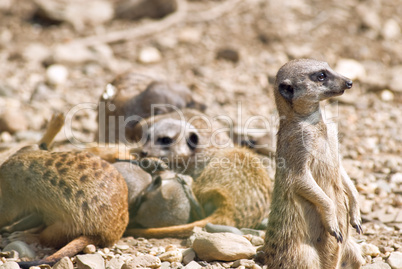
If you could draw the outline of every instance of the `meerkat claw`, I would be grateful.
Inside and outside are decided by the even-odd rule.
[[[343,242],[343,238],[342,234],[338,231],[335,231],[330,234],[335,237],[338,243],[342,243]]]
[[[353,226],[356,230],[358,234],[363,234],[363,230],[361,225],[359,224]]]

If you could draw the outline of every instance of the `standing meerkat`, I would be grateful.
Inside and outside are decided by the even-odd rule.
[[[199,135],[196,128],[185,121],[169,119],[163,119],[150,127],[149,138],[144,148],[144,156],[160,158],[170,164],[170,167],[190,175],[194,178],[192,189],[194,194],[205,214],[206,218],[187,224],[167,227],[143,229],[128,229],[125,234],[130,235],[148,237],[190,237],[195,226],[203,227],[208,223],[227,225],[242,228],[256,228],[268,214],[271,191],[271,181],[264,166],[259,157],[249,150],[245,148],[230,147],[221,149],[213,148],[198,149],[203,139]],[[184,162],[185,166],[177,166],[176,160],[191,160]]]
[[[64,256],[71,256],[82,250],[88,244],[107,246],[114,244],[120,239],[128,223],[128,205],[127,186],[122,176],[112,165],[91,154],[84,152],[49,152],[41,149],[37,146],[29,146],[21,149],[6,160],[0,168],[0,229],[9,224],[24,213],[33,213],[42,217],[45,227],[38,237],[42,244],[58,248],[63,247],[52,255],[41,260],[37,261],[19,263],[22,268],[26,268],[43,263],[52,264]],[[46,148],[63,125],[64,117],[60,115],[53,118],[44,137],[39,143],[42,148]]]
[[[277,168],[267,231],[263,250],[265,261],[269,269],[289,269],[294,268],[303,269],[360,268],[363,261],[358,246],[352,238],[349,223],[355,228],[358,233],[362,232],[357,190],[341,164],[341,160],[338,154],[338,139],[336,127],[332,124],[325,124],[322,117],[319,102],[342,94],[353,86],[351,80],[333,71],[326,62],[307,59],[291,61],[280,68],[277,74],[274,91],[275,99],[280,119],[279,130],[277,136],[277,145],[276,158],[284,161],[285,165]]]
[[[183,85],[167,81],[159,81],[153,80],[149,77],[138,74],[134,72],[129,72],[119,76],[113,81],[107,85],[105,90],[100,99],[97,118],[99,126],[97,136],[98,142],[109,142],[113,143],[122,142],[131,142],[133,138],[131,134],[132,130],[139,121],[154,115],[158,115],[168,113],[176,109],[189,108],[205,111],[206,106],[195,100],[190,89]]]

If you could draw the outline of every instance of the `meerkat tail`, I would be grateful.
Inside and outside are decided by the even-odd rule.
[[[54,113],[51,119],[48,124],[47,128],[44,135],[38,143],[39,146],[44,149],[47,149],[50,145],[55,137],[64,125],[65,118],[63,114],[64,113]]]
[[[55,264],[57,262],[64,257],[71,257],[76,254],[83,250],[87,245],[92,244],[96,244],[97,240],[90,236],[80,236],[70,242],[62,248],[53,254],[43,259],[35,261],[22,262],[18,262],[19,266],[24,269],[28,269],[32,266],[37,266],[43,264],[47,264],[51,266]]]
[[[192,230],[193,232],[194,227],[205,227],[207,223],[213,222],[214,218],[213,215],[201,220],[197,221],[187,224],[167,227],[155,228],[145,228],[147,229],[139,228],[127,229],[125,232],[125,236],[132,236],[150,238],[164,238],[168,237],[181,238],[186,238],[192,235]]]

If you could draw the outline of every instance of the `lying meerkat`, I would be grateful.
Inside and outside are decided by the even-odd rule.
[[[131,142],[132,137],[129,135],[131,131],[140,120],[150,117],[152,115],[157,115],[170,112],[175,109],[192,108],[204,111],[206,106],[194,100],[193,95],[189,88],[183,85],[165,81],[155,81],[148,77],[137,74],[133,72],[129,72],[118,77],[112,82],[106,86],[105,92],[101,95],[98,110],[98,118],[99,130],[97,134],[97,140],[100,142],[109,142],[113,143],[122,142]]]
[[[40,147],[36,146],[29,146],[21,149],[7,159],[0,168],[0,188],[1,192],[0,205],[0,229],[9,224],[23,213],[30,212],[40,216],[46,227],[40,234],[39,238],[42,244],[58,248],[63,247],[52,255],[41,260],[29,262],[20,262],[19,265],[23,268],[45,263],[52,264],[64,256],[71,256],[82,250],[86,245],[91,244],[106,246],[116,243],[122,235],[128,222],[127,186],[122,176],[112,165],[91,154],[84,152],[49,152],[42,149],[48,146],[63,124],[64,118],[61,114],[51,119],[47,132],[44,137],[39,143]]]
[[[277,73],[274,91],[275,98],[280,120],[277,142],[276,158],[285,160],[285,165],[276,169],[275,181],[270,214],[263,250],[266,263],[270,269],[285,269],[296,268],[300,269],[361,268],[362,260],[359,248],[352,238],[349,223],[355,228],[358,233],[362,232],[357,190],[341,164],[341,160],[338,154],[338,140],[336,127],[332,124],[324,124],[319,105],[320,101],[343,94],[345,90],[352,88],[352,81],[334,71],[324,62],[313,60],[293,60],[281,67]]]
[[[157,157],[163,159],[169,166],[175,172],[192,176],[193,178],[197,178],[202,170],[206,161],[211,154],[209,151],[213,151],[218,148],[233,148],[233,144],[226,132],[225,128],[217,122],[215,122],[204,114],[193,110],[183,110],[184,120],[182,120],[183,116],[176,116],[179,114],[171,113],[157,116],[152,119],[145,120],[139,123],[136,128],[143,130],[141,126],[147,125],[147,132],[142,136],[146,137],[145,143],[141,144],[139,149],[133,149],[132,152],[137,157]],[[136,130],[137,134],[142,132]]]
[[[197,130],[187,122],[169,119],[163,119],[156,123],[164,123],[168,125],[160,125],[154,124],[150,129],[150,137],[144,148],[147,152],[142,154],[148,157],[158,157],[167,162],[174,161],[176,157],[188,158],[192,160],[191,166],[179,167],[181,172],[192,175],[194,179],[192,190],[207,218],[187,224],[168,227],[144,229],[127,229],[126,235],[149,237],[186,237],[192,234],[192,229],[196,226],[204,227],[208,223],[253,228],[257,227],[268,213],[271,190],[271,182],[266,170],[258,156],[246,148],[238,148],[234,147],[219,149],[213,147],[205,149],[198,153],[198,141],[202,140],[198,137]],[[179,168],[174,164],[172,168]]]

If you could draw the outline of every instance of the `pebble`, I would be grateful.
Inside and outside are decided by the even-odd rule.
[[[52,57],[54,62],[58,63],[69,64],[82,64],[90,61],[94,61],[95,60],[94,53],[87,47],[82,45],[76,44],[60,44],[55,46],[52,53],[53,57]]]
[[[74,268],[73,264],[70,259],[71,258],[65,257],[64,257],[58,261],[52,268],[53,269],[72,269]]]
[[[30,247],[29,245],[28,245],[24,242],[18,240],[10,243],[4,247],[3,251],[11,251],[13,250],[17,252],[19,257],[26,257],[31,259],[35,258],[36,254]]]
[[[65,66],[58,64],[53,64],[48,67],[46,71],[46,79],[49,84],[54,85],[61,85],[66,83],[69,73],[67,68]]]
[[[173,12],[177,9],[177,4],[176,0],[138,0],[134,1],[130,0],[126,0],[122,1],[118,1],[116,8],[116,17],[126,19],[136,20],[140,19],[144,17],[155,18],[161,18],[166,16]]]
[[[190,27],[186,27],[186,28],[181,29],[178,35],[178,40],[183,43],[195,44],[200,42],[201,40],[202,34],[201,30],[200,32],[197,28]]]
[[[86,246],[83,251],[86,254],[94,254],[96,251],[96,246],[92,244],[90,244]]]
[[[21,109],[22,108],[7,108],[0,116],[0,132],[7,132],[11,134],[13,134],[20,131],[24,131],[28,129],[28,123],[26,118]]]
[[[394,100],[394,95],[392,91],[386,89],[381,92],[381,100],[385,102],[389,102]]]
[[[339,59],[334,70],[342,75],[347,77],[352,80],[357,80],[364,81],[364,80],[366,76],[366,72],[365,68],[362,64],[355,60],[351,59]]]
[[[382,28],[381,33],[384,38],[388,40],[393,40],[398,38],[401,34],[401,28],[397,21],[393,19],[388,19],[384,24]]]
[[[80,269],[104,269],[105,267],[104,260],[100,254],[96,253],[97,254],[91,254],[77,255],[76,258],[77,268]]]
[[[145,47],[140,50],[138,58],[139,62],[143,63],[144,64],[148,64],[160,62],[162,58],[162,56],[160,52],[157,48],[153,47]]]
[[[393,269],[402,269],[402,252],[395,252],[391,253],[387,260],[387,262],[391,267]]]
[[[252,229],[248,228],[241,228],[240,230],[244,235],[249,234],[254,235],[252,236],[264,237],[265,235],[265,231],[261,230]]]
[[[20,266],[15,262],[7,262],[5,263],[1,265],[0,264],[0,269],[20,269]]]
[[[134,257],[133,259],[127,262],[123,265],[121,269],[125,269],[142,268],[146,267],[151,268],[159,268],[161,265],[161,260],[157,257],[150,255],[142,255],[140,256]]]
[[[191,261],[191,262],[187,264],[184,268],[187,269],[199,269],[203,267],[198,263],[195,261]]]
[[[33,0],[39,9],[38,14],[45,19],[59,21],[64,21],[69,23],[75,27],[73,28],[80,30],[86,25],[95,26],[106,22],[112,19],[114,14],[112,2],[103,0],[80,1],[58,0],[49,0],[45,1],[39,0]]]
[[[195,235],[195,238],[192,247],[197,255],[201,260],[210,261],[218,260],[225,261],[232,261],[240,259],[246,259],[251,257],[256,254],[256,250],[249,241],[242,236],[230,233],[214,233],[200,232]]]
[[[240,259],[242,260],[238,260],[233,263],[231,267],[238,268],[238,267],[251,268],[254,266],[255,262],[252,260],[244,259]]]
[[[380,251],[378,247],[372,244],[364,243],[361,244],[361,249],[363,256],[368,255],[372,257],[378,257],[376,256],[380,255]]]
[[[222,59],[236,63],[239,61],[240,57],[239,53],[237,50],[230,48],[222,48],[217,51],[216,58],[218,59]]]
[[[121,258],[121,257],[118,258],[114,257],[110,260],[106,261],[106,269],[120,269],[124,263],[124,262]]]
[[[252,236],[251,240],[249,241],[255,246],[260,246],[264,244],[264,239],[260,237],[256,236]]]
[[[195,259],[196,255],[196,254],[192,248],[187,248],[189,249],[185,249],[182,253],[183,257],[182,261],[184,265],[186,265],[193,261]]]
[[[237,228],[232,226],[223,225],[219,225],[215,224],[207,223],[205,227],[205,230],[210,233],[221,233],[226,232],[241,235],[244,233]]]
[[[171,263],[176,262],[182,262],[183,256],[183,255],[180,249],[175,248],[177,249],[166,251],[166,252],[161,254],[158,256],[161,261],[164,262],[166,261]]]

